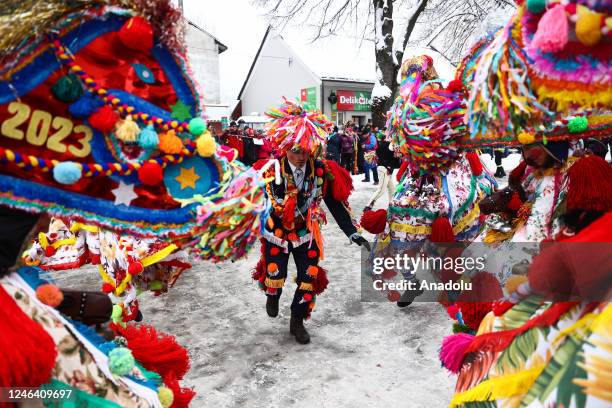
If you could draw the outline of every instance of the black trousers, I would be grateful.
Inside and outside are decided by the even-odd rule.
[[[341,164],[351,175],[353,172],[353,154],[347,153],[342,153],[341,158]]]
[[[282,292],[282,288],[287,277],[287,269],[290,255],[292,255],[297,269],[296,288],[291,306],[291,310],[292,314],[305,319],[309,317],[310,313],[314,304],[314,297],[312,287],[314,280],[313,274],[318,273],[319,251],[317,246],[313,240],[311,247],[306,243],[296,248],[290,248],[286,254],[283,250],[284,249],[269,242],[265,242],[265,250],[264,254],[267,273],[266,286],[268,287],[267,296],[281,297]]]

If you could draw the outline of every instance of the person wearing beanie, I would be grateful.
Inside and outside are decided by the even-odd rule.
[[[304,325],[304,321],[310,318],[317,297],[326,289],[328,282],[326,270],[318,264],[324,256],[323,239],[320,226],[326,219],[320,204],[324,202],[341,229],[351,242],[369,249],[369,244],[358,232],[349,212],[348,199],[352,189],[352,180],[350,174],[333,160],[322,160],[320,156],[324,149],[331,123],[318,111],[309,111],[297,104],[286,100],[279,108],[267,113],[274,120],[268,129],[267,138],[275,145],[280,163],[280,177],[275,179],[275,170],[271,167],[264,173],[266,195],[272,204],[272,211],[263,222],[265,226],[262,238],[262,255],[252,275],[266,295],[266,313],[273,318],[278,316],[280,299],[287,276],[289,257],[293,255],[297,270],[296,288],[291,306],[290,332],[300,344],[310,343],[310,336]],[[299,135],[293,129],[302,129]],[[256,168],[264,163],[256,163]]]

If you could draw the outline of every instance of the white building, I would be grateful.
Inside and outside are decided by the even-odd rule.
[[[364,41],[363,47],[355,49],[354,42],[337,37],[332,39],[334,50],[326,49],[330,41],[322,41],[315,45],[303,46],[299,55],[280,34],[268,27],[240,91],[237,105],[232,114],[233,119],[256,112],[260,114],[280,103],[283,97],[301,100],[319,109],[335,123],[343,123],[350,119],[361,125],[371,121],[370,101],[374,80],[375,70],[373,44]],[[330,103],[330,96],[335,96],[337,100],[335,104]]]
[[[220,131],[221,125],[221,121],[229,119],[229,107],[227,103],[221,99],[220,82],[219,55],[228,49],[227,47],[216,38],[205,30],[188,20],[187,21],[186,39],[188,58],[196,81],[203,95],[204,110],[210,125],[216,130]]]

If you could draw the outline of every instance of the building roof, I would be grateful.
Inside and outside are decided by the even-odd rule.
[[[203,33],[214,39],[214,40],[217,45],[219,50],[219,55],[228,49],[228,47],[222,43],[213,35],[209,33],[209,32],[195,24],[195,23],[188,19],[186,19],[187,23],[191,26]]]

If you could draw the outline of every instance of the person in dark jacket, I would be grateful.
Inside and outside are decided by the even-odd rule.
[[[353,172],[353,166],[355,150],[354,149],[354,139],[351,133],[345,131],[341,131],[340,135],[341,139],[341,164],[345,169],[351,173]]]
[[[334,125],[333,133],[328,137],[327,152],[327,156],[326,156],[328,160],[333,160],[338,163],[342,162],[341,161],[341,150],[342,140],[338,132],[338,127]]]

